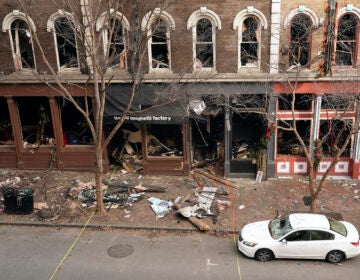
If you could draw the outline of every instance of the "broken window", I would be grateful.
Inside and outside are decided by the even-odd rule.
[[[345,94],[347,95],[341,94],[326,94],[322,96],[321,108],[323,109],[336,110],[340,109],[346,111],[353,111],[354,109],[355,99],[358,98],[354,95],[353,95]]]
[[[48,98],[44,97],[22,97],[20,98],[16,98],[21,125],[23,141],[25,146],[28,144],[43,145],[47,145],[54,144],[54,135],[52,123],[51,118],[51,113]]]
[[[14,145],[14,141],[12,129],[9,112],[7,103],[5,98],[1,97],[0,98],[0,146],[3,145]]]
[[[261,31],[259,23],[255,17],[248,17],[243,21],[242,26],[240,44],[240,56],[241,66],[257,66],[258,61],[259,57],[259,51],[260,33]]]
[[[277,131],[277,155],[284,155],[305,156],[303,148],[300,144],[296,137],[294,132],[292,131],[283,130],[278,128]],[[296,129],[299,134],[301,138],[304,142],[306,147],[310,147],[309,146],[311,127],[311,120],[296,120]],[[284,120],[282,121],[278,121],[278,127],[289,127],[290,124],[292,124],[292,120]]]
[[[110,66],[119,65],[120,69],[126,69],[126,53],[125,34],[125,30],[121,22],[121,19],[117,18],[113,18],[111,21],[110,27],[107,31],[107,35],[108,37],[107,39],[109,43],[109,64]]]
[[[17,19],[12,22],[10,29],[11,38],[11,42],[14,60],[16,70],[27,69],[34,69],[35,67],[34,55],[31,34],[28,24],[24,20]]]
[[[310,94],[295,94],[295,99],[294,110],[303,110],[303,111],[307,110],[311,110],[312,106],[312,95]],[[292,101],[293,95],[291,94],[280,94],[278,98],[278,109],[281,110],[292,110]]]
[[[310,61],[310,52],[311,32],[312,24],[310,18],[306,15],[302,14],[298,14],[292,19],[291,24],[290,31],[289,54],[289,66],[298,65],[303,65],[301,66],[307,65]]]
[[[169,29],[167,23],[163,19],[159,18],[152,23],[151,30],[151,36],[150,40],[151,50],[151,65],[152,69],[165,68],[170,68],[170,50]]]
[[[206,68],[210,68],[214,67],[214,32],[212,23],[208,19],[202,18],[197,22],[196,27],[195,58],[195,68],[199,69],[204,67]]]
[[[326,120],[320,120],[320,133],[319,138],[322,142],[322,152],[324,156],[328,157],[332,157],[336,151],[336,147],[340,148],[344,145],[346,137],[348,137],[352,127],[353,123],[350,119],[339,120],[331,119]],[[344,157],[350,157],[351,147],[351,140],[342,155]]]
[[[336,48],[336,56],[335,60],[337,65],[342,66],[355,66],[356,62],[356,55],[357,41],[356,43],[358,28],[358,22],[355,15],[351,14],[346,14],[340,18],[338,22],[338,26]]]
[[[147,150],[149,156],[183,156],[183,146],[182,125],[161,125],[153,124],[146,126],[147,132]]]
[[[58,17],[55,21],[54,25],[55,27],[55,32],[57,47],[58,63],[60,70],[72,68],[78,68],[78,58],[76,42],[74,25],[65,17]]]
[[[63,145],[93,145],[93,138],[89,127],[84,116],[80,112],[71,102],[66,100],[63,98],[59,98],[58,103],[60,110],[62,124],[63,136]],[[85,110],[86,106],[84,97],[76,97],[75,100],[80,107]],[[93,120],[93,116],[91,99],[89,98],[87,99],[88,109],[89,115],[91,120]]]

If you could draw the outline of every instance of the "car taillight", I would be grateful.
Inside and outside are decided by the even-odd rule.
[[[356,247],[359,246],[359,241],[355,242],[351,242],[352,245]]]

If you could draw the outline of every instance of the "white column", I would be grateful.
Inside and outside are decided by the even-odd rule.
[[[281,0],[272,0],[271,15],[271,24],[270,31],[271,35],[270,42],[270,73],[274,74],[278,73],[279,67],[279,60],[280,38],[280,26],[281,26],[280,22],[281,4]]]

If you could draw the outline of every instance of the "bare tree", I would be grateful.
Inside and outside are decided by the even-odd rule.
[[[94,110],[91,109],[88,99],[84,97],[84,106],[80,106],[77,100],[67,88],[68,81],[59,76],[57,66],[51,62],[45,50],[45,44],[41,39],[38,32],[28,29],[31,33],[31,39],[47,68],[47,73],[34,72],[40,79],[55,90],[75,107],[83,116],[92,135],[95,147],[96,157],[95,177],[97,204],[97,212],[104,213],[103,197],[101,188],[103,172],[103,158],[104,152],[111,140],[124,122],[127,115],[132,109],[132,104],[136,93],[143,80],[144,70],[146,65],[147,43],[152,34],[156,33],[156,29],[164,28],[160,19],[160,14],[172,4],[174,0],[158,0],[151,9],[158,8],[156,15],[148,17],[147,30],[141,30],[139,16],[139,5],[136,0],[131,5],[128,1],[116,0],[99,1],[85,0],[64,0],[60,1],[51,1],[54,7],[58,9],[61,16],[56,19],[54,23],[58,50],[61,50],[58,63],[60,67],[80,67],[83,72],[89,75],[84,87],[91,85],[94,93]],[[108,69],[117,68],[124,69],[127,62],[129,66],[131,86],[127,105],[111,131],[104,137],[104,125],[103,121],[107,90],[115,75]],[[126,24],[121,15],[124,15],[125,11],[132,11],[136,26],[134,30],[129,30],[129,34],[125,34],[124,24]],[[27,5],[26,0],[19,0],[20,7],[25,13],[29,20],[32,14],[32,7]],[[159,106],[175,101],[174,94],[169,94]],[[23,57],[20,59],[26,64],[32,64],[32,59]],[[76,55],[80,56],[77,61]],[[135,39],[130,41],[129,37]],[[148,32],[150,27],[152,32]]]

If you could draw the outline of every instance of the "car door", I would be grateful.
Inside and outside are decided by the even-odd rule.
[[[276,257],[281,258],[306,258],[311,256],[310,231],[308,230],[295,230],[284,237],[279,239],[275,246],[274,250]]]
[[[309,251],[309,257],[312,258],[322,258],[331,250],[333,243],[334,245],[334,240],[335,236],[329,232],[322,230],[311,230],[310,233],[310,239],[309,243],[311,244],[312,250]]]

